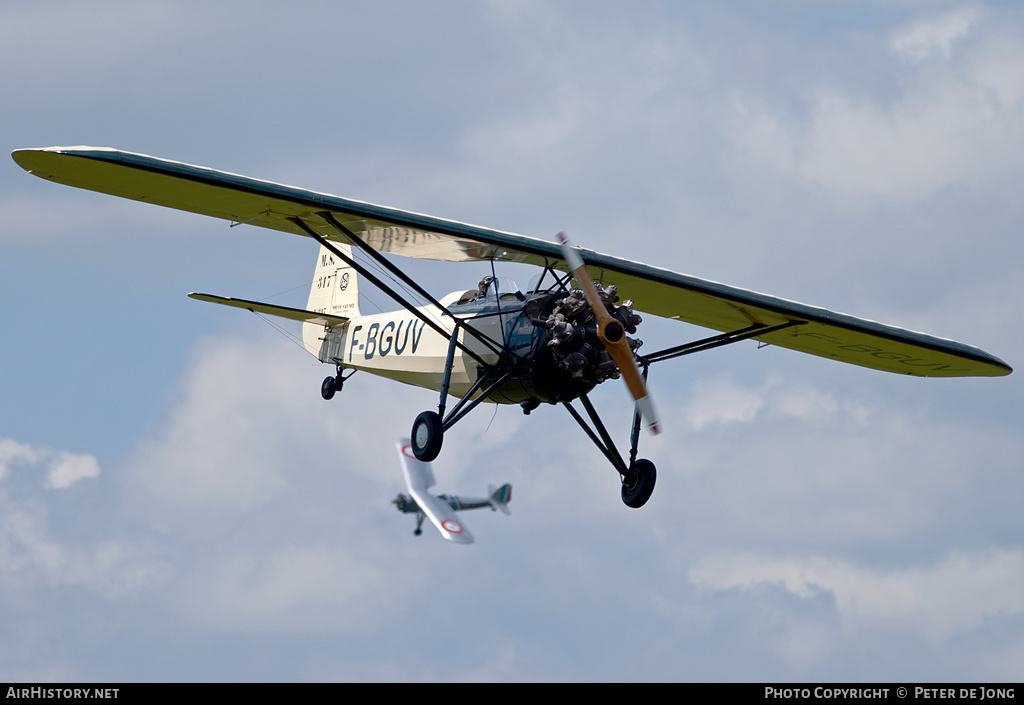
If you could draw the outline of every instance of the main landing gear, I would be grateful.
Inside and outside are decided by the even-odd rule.
[[[651,498],[656,482],[656,467],[649,459],[637,458],[641,421],[641,413],[635,410],[631,436],[630,461],[628,466],[615,446],[607,430],[587,396],[583,395],[578,398],[590,419],[593,428],[568,401],[562,403],[598,448],[618,471],[620,476],[622,501],[630,508],[640,508]]]
[[[566,406],[620,473],[622,502],[632,508],[641,508],[652,496],[656,482],[656,466],[648,459],[636,458],[639,423],[634,433],[631,451],[631,461],[628,468],[619,455],[599,418],[593,412],[592,417],[600,434],[604,439],[604,443],[594,436],[583,420],[567,402]],[[413,423],[411,437],[412,450],[416,458],[424,462],[430,462],[438,456],[443,443],[444,424],[440,415],[436,412],[428,410],[418,415]],[[584,396],[583,402],[589,413],[593,411],[593,407]]]
[[[469,390],[446,415],[446,405],[450,376],[450,363],[446,371],[445,381],[442,388],[438,411],[425,411],[418,415],[413,424],[411,434],[411,445],[414,456],[425,463],[435,459],[441,450],[444,432],[486,399],[497,389],[501,387],[515,372],[515,368],[490,370],[480,375]]]
[[[578,398],[589,416],[591,425],[584,419],[568,400],[562,403],[619,473],[621,482],[621,497],[626,507],[639,508],[645,505],[652,495],[656,482],[656,467],[650,460],[637,457],[641,423],[641,415],[639,411],[634,412],[628,465],[618,451],[592,403],[585,394]],[[438,411],[425,411],[417,416],[412,426],[411,443],[414,456],[424,462],[430,462],[438,456],[442,446],[444,431],[477,405],[508,379],[513,369],[481,375],[473,386],[446,418],[444,414],[449,376],[446,376]],[[487,388],[477,396],[477,391],[489,384]]]
[[[452,426],[504,384],[517,371],[514,366],[502,367],[494,366],[482,371],[470,388],[446,416],[446,404],[451,382],[455,351],[461,322],[458,322],[450,337],[437,413],[429,410],[423,412],[415,419],[411,434],[411,444],[414,456],[421,461],[429,462],[437,457],[441,449],[444,431]]]

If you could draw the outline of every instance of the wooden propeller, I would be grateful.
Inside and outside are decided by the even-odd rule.
[[[618,368],[635,402],[637,411],[646,422],[649,430],[655,435],[660,432],[657,415],[647,390],[644,378],[636,362],[634,354],[627,341],[623,325],[610,314],[601,300],[596,286],[580,255],[570,243],[565,233],[560,231],[557,236],[562,249],[563,255],[568,263],[574,277],[584,292],[597,322],[597,335]]]

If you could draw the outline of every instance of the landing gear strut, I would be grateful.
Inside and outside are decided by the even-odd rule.
[[[456,346],[458,342],[460,322],[456,322],[456,326],[450,336],[444,375],[437,412],[424,410],[415,420],[412,428],[411,443],[414,456],[424,462],[429,462],[436,458],[441,448],[445,429],[449,428],[488,397],[516,372],[515,368],[499,369],[493,366],[482,372],[454,408],[446,415],[446,402],[450,387]],[[484,389],[478,396],[477,391]]]
[[[616,448],[611,437],[587,396],[578,397],[593,425],[593,429],[569,402],[563,402],[564,406],[619,473],[622,485],[621,496],[624,503],[630,508],[640,508],[651,498],[656,482],[656,467],[650,460],[636,458],[640,432],[641,416],[638,410],[634,412],[629,459],[628,466]]]

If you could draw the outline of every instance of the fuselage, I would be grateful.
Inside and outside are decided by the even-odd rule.
[[[491,500],[484,498],[463,498],[453,495],[442,494],[435,497],[440,500],[456,511],[480,508],[491,508],[493,511],[494,505]],[[414,498],[405,495],[400,493],[392,503],[395,504],[398,510],[403,513],[422,513],[422,510]]]
[[[568,373],[559,370],[547,347],[550,336],[547,330],[534,324],[524,308],[529,302],[552,298],[545,292],[525,296],[521,293],[489,294],[482,296],[473,291],[451,293],[440,301],[453,315],[473,328],[489,345],[460,325],[458,334],[460,342],[479,357],[490,369],[459,347],[454,350],[449,393],[457,397],[465,397],[479,377],[489,369],[514,370],[509,379],[485,400],[496,403],[548,402],[571,399],[589,390],[593,384],[581,384]],[[318,351],[321,362],[367,372],[419,387],[440,391],[443,385],[451,332],[456,328],[455,321],[432,305],[417,309],[450,335],[443,336],[408,310],[353,317],[343,325],[328,328],[307,324],[303,332],[307,347]]]

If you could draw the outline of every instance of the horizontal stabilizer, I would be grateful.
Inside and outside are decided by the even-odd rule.
[[[327,326],[334,326],[346,323],[349,319],[344,317],[310,311],[302,309],[273,305],[259,302],[199,293],[189,293],[189,297],[197,300],[245,309],[253,312],[276,316],[293,320]]]
[[[430,463],[420,461],[413,455],[410,439],[401,439],[397,445],[408,490],[423,513],[438,530],[446,540],[454,543],[467,544],[473,543],[474,539],[468,530],[456,519],[454,510],[445,502],[431,495],[426,489],[434,484],[434,477]]]

